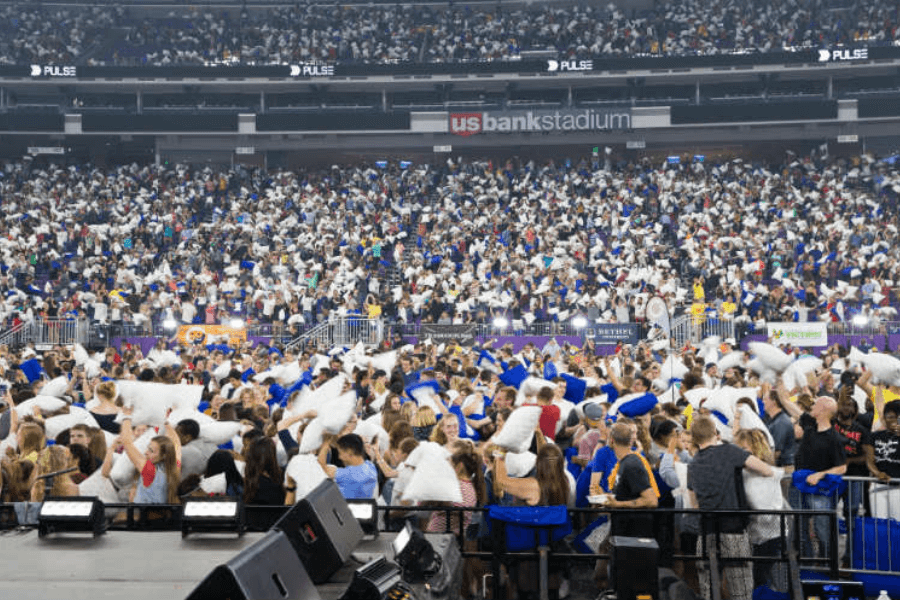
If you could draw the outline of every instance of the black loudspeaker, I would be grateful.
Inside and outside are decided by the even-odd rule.
[[[320,595],[284,532],[270,531],[261,539],[244,550],[226,564],[218,566],[192,591],[186,600],[320,600]]]
[[[293,507],[274,525],[273,529],[284,532],[303,564],[315,583],[324,583],[344,564],[363,537],[363,532],[336,484],[330,479],[326,479]]]
[[[618,536],[611,537],[612,552],[610,569],[613,586],[616,592],[617,600],[635,600],[640,596],[658,600],[659,596],[658,563],[659,548],[655,539]]]

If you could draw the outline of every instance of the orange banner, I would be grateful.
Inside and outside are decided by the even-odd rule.
[[[246,330],[242,328],[234,328],[221,325],[186,325],[179,328],[176,338],[179,342],[189,345],[198,344],[207,344],[220,341],[226,336],[228,345],[237,344],[243,344],[247,338]]]

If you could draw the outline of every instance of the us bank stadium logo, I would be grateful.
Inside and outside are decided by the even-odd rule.
[[[30,65],[30,75],[33,77],[77,77],[77,71],[75,66],[45,65]]]
[[[569,132],[631,129],[631,110],[603,110],[587,109],[585,110],[521,111],[510,111],[499,113],[479,112],[450,114],[448,127],[450,133],[464,137],[484,133],[551,132]]]

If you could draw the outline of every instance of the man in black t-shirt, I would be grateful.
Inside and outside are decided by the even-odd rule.
[[[632,451],[634,432],[633,426],[625,423],[616,423],[610,430],[609,446],[615,454],[618,461],[616,469],[616,478],[613,490],[615,497],[605,505],[610,508],[650,509],[658,507],[658,495],[650,481],[651,476],[640,457]],[[611,525],[611,536],[646,537],[654,537],[652,515],[646,513],[631,515],[618,512],[613,514]]]
[[[871,475],[884,482],[900,478],[900,402],[893,402],[884,406],[881,417],[885,429],[869,433],[864,440],[863,445],[866,455],[868,469]],[[896,486],[892,487],[875,484],[871,489],[870,495],[873,516],[877,518],[885,518],[900,519],[900,491]]]
[[[772,476],[771,467],[745,450],[728,443],[720,443],[715,425],[709,417],[700,417],[695,420],[691,428],[692,443],[699,449],[688,467],[687,487],[694,498],[694,504],[702,511],[725,510],[743,510],[738,493],[738,477],[742,477],[742,469],[745,468],[765,476]],[[705,547],[708,555],[718,551],[720,557],[749,558],[751,554],[750,539],[746,530],[747,520],[739,516],[704,517],[702,531],[706,534],[697,539],[697,552],[702,555]],[[752,569],[749,562],[726,562],[723,570],[733,600],[751,600],[754,590]],[[699,570],[701,597],[710,598],[709,561],[702,561]]]
[[[795,458],[795,471],[806,470],[813,472],[806,477],[806,484],[816,487],[825,475],[843,475],[848,471],[844,447],[846,440],[834,428],[832,423],[837,410],[837,403],[832,397],[820,396],[815,401],[809,413],[802,413],[798,405],[791,403],[785,405],[786,410],[796,416],[803,433]],[[793,509],[804,510],[831,511],[835,509],[837,500],[834,496],[803,492],[791,485],[789,492],[789,499]],[[818,542],[818,557],[829,557],[832,532],[830,528],[832,521],[825,515],[813,517],[813,526]],[[800,519],[800,535],[803,546],[803,557],[815,557],[806,519]]]

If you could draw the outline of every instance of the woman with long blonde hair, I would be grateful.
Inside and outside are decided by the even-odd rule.
[[[34,481],[31,490],[31,502],[42,502],[46,496],[59,497],[70,497],[79,496],[79,489],[71,477],[72,473],[68,473],[57,475],[52,478],[52,486],[48,491],[47,484],[51,479],[40,478],[40,476],[65,470],[77,466],[77,461],[65,446],[56,445],[45,448],[39,455],[32,477]]]

